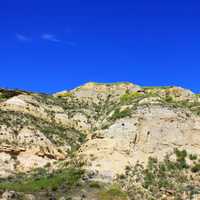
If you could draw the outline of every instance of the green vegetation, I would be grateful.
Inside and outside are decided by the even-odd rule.
[[[110,120],[113,120],[114,121],[118,119],[126,117],[131,116],[131,110],[129,109],[128,108],[121,111],[118,107],[116,110],[115,108],[115,110],[111,117],[110,116]]]
[[[90,183],[89,182],[89,186],[92,188],[99,188],[97,189],[101,188],[101,184],[98,182],[94,181]]]
[[[99,193],[99,196],[101,200],[127,200],[128,198],[127,194],[123,191],[119,188],[121,187],[119,187],[115,185],[116,186],[112,186],[106,189],[105,189]]]
[[[49,107],[54,106],[58,106],[62,108],[68,113],[73,112],[79,110],[83,108],[87,108],[88,106],[87,102],[81,101],[80,101],[72,95],[67,95],[72,97],[70,98],[65,98],[55,97],[50,95],[44,94],[36,94],[38,95],[34,95],[34,98],[38,103],[43,104]]]
[[[145,90],[150,90],[148,89],[152,90],[157,89],[155,90],[160,89],[168,89],[174,87],[172,86],[144,86],[146,87],[141,87]]]
[[[166,95],[165,99],[166,103],[167,101],[168,103],[173,102],[173,97],[169,95]]]
[[[122,95],[120,99],[122,103],[129,103],[133,100],[139,97],[143,97],[146,95],[138,92],[131,92],[130,94],[128,90],[123,96]]]
[[[5,99],[6,97],[5,98],[4,94],[0,93],[0,99]]]
[[[54,174],[50,174],[43,172],[43,174],[39,176],[25,177],[13,181],[11,180],[7,181],[3,180],[0,183],[0,189],[7,190],[13,190],[19,192],[35,192],[43,190],[50,189],[55,191],[56,190],[63,184],[69,187],[72,187],[76,185],[79,181],[83,174],[83,171],[79,169],[71,168],[67,168],[69,169],[65,169],[52,173]]]
[[[39,118],[37,118],[31,115],[20,112],[10,111],[6,111],[0,110],[0,116],[1,114],[0,120],[0,124],[4,124],[8,127],[14,127],[16,132],[22,128],[20,127],[27,126],[34,127],[38,129],[48,137],[51,141],[57,145],[68,144],[74,148],[78,148],[80,141],[82,144],[85,140],[85,135],[79,131],[73,128],[68,128],[64,127],[60,124],[54,123],[49,122]],[[53,136],[57,135],[56,136],[56,137]],[[17,133],[12,133],[15,134]]]
[[[175,149],[176,158],[177,164],[176,162],[176,167],[180,169],[188,168],[188,166],[186,162],[187,153],[186,150],[181,150]]]
[[[18,93],[6,91],[1,91],[0,94],[0,99],[6,100],[7,99],[16,95],[18,95]]]
[[[58,96],[56,97],[62,98],[73,97],[73,94],[70,92],[64,92],[56,95]]]
[[[162,103],[166,105],[171,106],[175,108],[180,108],[187,109],[193,113],[197,115],[200,115],[200,102],[194,101],[190,102],[190,101],[181,100],[183,101],[178,101],[174,99],[170,96],[166,96],[165,100],[164,98]]]
[[[126,190],[131,200],[142,200],[144,199],[149,200],[153,200],[162,199],[163,195],[165,195],[167,200],[172,198],[175,200],[187,199],[191,199],[196,194],[200,193],[199,183],[200,181],[200,161],[198,162],[195,161],[189,165],[186,161],[188,158],[187,152],[185,150],[181,150],[175,149],[174,152],[176,156],[176,161],[170,160],[170,156],[166,156],[163,161],[159,161],[154,158],[149,158],[148,164],[145,168],[141,165],[137,164],[133,167],[128,166],[126,169],[126,176],[118,176],[118,182],[121,184],[122,188],[126,188]],[[185,197],[182,196],[185,195]]]
[[[195,154],[190,154],[189,157],[190,160],[197,160],[197,155]]]
[[[194,163],[194,164],[191,169],[191,171],[195,173],[200,172],[200,163]]]
[[[181,92],[176,88],[172,86],[167,86],[169,87],[143,87],[143,88],[145,95],[149,94],[150,96],[152,95],[156,95],[160,97],[161,99],[160,101],[161,105],[168,106],[170,106],[174,108],[180,108],[187,109],[194,113],[195,114],[200,115],[200,101],[199,103],[195,97],[199,97],[199,94],[195,94],[193,99],[192,101],[186,100],[179,100],[176,98],[181,96]],[[168,89],[173,88],[170,90]]]
[[[24,91],[20,90],[16,90],[18,89],[14,90],[0,89],[0,99],[6,99],[22,94],[32,94],[29,92]]]

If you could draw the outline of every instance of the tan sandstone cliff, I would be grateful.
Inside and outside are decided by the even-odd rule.
[[[198,95],[194,94],[190,91],[179,87],[142,87],[129,83],[103,84],[89,83],[69,91],[64,91],[53,95],[49,95],[21,92],[23,91],[15,92],[11,90],[1,90],[0,95],[0,173],[1,177],[9,176],[21,172],[26,172],[49,164],[53,167],[55,162],[70,159],[69,155],[71,151],[75,152],[76,158],[85,163],[84,168],[90,171],[94,171],[96,175],[96,179],[107,181],[113,180],[117,174],[123,174],[126,166],[137,162],[146,163],[149,156],[157,157],[159,159],[163,159],[164,155],[173,151],[174,148],[187,149],[190,153],[200,154],[200,99]]]

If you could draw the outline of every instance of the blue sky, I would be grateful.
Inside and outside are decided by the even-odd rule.
[[[200,92],[200,86],[199,82],[200,72],[200,2],[191,0],[184,1],[172,0],[136,0],[33,0],[2,0],[0,3],[0,68],[1,72],[0,87],[15,88],[37,91],[47,92],[49,93],[72,88],[89,81],[102,82],[129,81],[137,84],[146,86],[163,85],[176,85],[185,87],[191,89],[196,92]]]

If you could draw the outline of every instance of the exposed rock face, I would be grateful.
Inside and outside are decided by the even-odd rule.
[[[56,161],[67,159],[67,155],[72,146],[80,146],[79,138],[84,134],[74,128],[76,120],[73,124],[71,119],[69,121],[69,116],[65,113],[63,108],[54,101],[54,99],[45,95],[35,94],[20,94],[4,100],[0,104],[0,112],[1,116],[0,121],[0,144],[1,142],[0,151],[0,163],[1,161],[0,177],[4,177],[12,175],[19,172],[26,172],[36,168],[44,167],[45,165],[54,163]],[[58,115],[67,116],[67,121],[61,120],[57,117]]]
[[[64,91],[51,96],[40,94],[28,93],[22,92],[16,93],[8,92],[9,96],[4,94],[6,90],[1,90],[0,109],[0,176],[5,177],[20,172],[26,172],[36,168],[43,167],[48,164],[54,165],[54,161],[69,159],[68,153],[73,150],[77,150],[76,155],[78,159],[85,162],[85,168],[90,171],[94,171],[96,175],[96,179],[100,179],[106,181],[111,181],[119,174],[123,173],[127,165],[133,164],[137,162],[146,163],[149,156],[156,157],[161,160],[166,154],[172,152],[174,148],[179,148],[186,149],[192,153],[200,154],[200,101],[199,95],[195,95],[190,91],[179,87],[145,88],[129,83],[103,84],[89,83],[70,91]]]
[[[128,90],[133,92],[138,91],[141,89],[140,87],[131,83],[125,83],[107,84],[102,84],[91,82],[84,85],[74,89],[71,92],[72,95],[80,100],[85,101],[86,101],[91,104],[91,100],[94,103],[99,103],[104,100],[109,96],[111,96],[115,98],[117,95],[118,98],[121,94],[122,95]],[[66,96],[64,95],[68,92],[65,91],[64,92],[58,93],[57,92],[56,96]]]
[[[168,153],[173,152],[173,148],[181,148],[189,150],[192,153],[200,154],[200,118],[191,114],[192,113],[187,114],[183,111],[160,106],[153,106],[149,107],[138,107],[137,111],[129,118],[118,119],[115,123],[108,128],[99,132],[103,139],[96,139],[90,140],[83,145],[80,150],[82,155],[88,161],[88,168],[99,172],[100,176],[107,178],[109,175],[111,180],[115,175],[123,173],[123,171],[127,165],[136,163],[138,161],[146,163],[149,156],[161,159]]]
[[[16,169],[23,172],[28,171],[35,168],[44,166],[48,163],[50,163],[56,160],[63,160],[65,157],[64,153],[58,149],[56,145],[51,142],[43,133],[33,127],[26,126],[21,128],[16,134],[13,134],[12,128],[7,129],[3,125],[0,130],[0,142],[1,140],[0,152],[2,152],[2,156],[0,158],[4,166],[6,162],[10,166],[8,169],[11,173]],[[6,173],[0,174],[0,175],[4,176]],[[6,174],[9,175],[9,173]]]

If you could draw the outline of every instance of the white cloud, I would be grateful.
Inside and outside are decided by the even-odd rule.
[[[30,38],[25,35],[18,33],[16,33],[16,38],[20,41],[25,42],[30,41]]]
[[[71,41],[67,41],[59,39],[54,35],[53,34],[45,33],[41,35],[40,38],[40,39],[45,40],[50,42],[59,43],[63,43],[61,44],[69,46],[73,47],[77,45],[75,42]],[[16,37],[19,41],[24,42],[28,42],[32,40],[36,40],[39,38],[35,37],[37,38],[32,37],[34,38],[29,37],[24,34],[18,33],[16,33]]]
[[[48,34],[43,34],[41,37],[42,39],[47,40],[53,42],[60,42],[62,41],[58,39],[54,36],[56,35]]]

